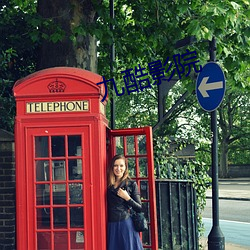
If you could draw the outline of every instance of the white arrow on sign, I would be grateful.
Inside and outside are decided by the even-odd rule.
[[[198,88],[198,89],[203,97],[209,97],[208,93],[206,92],[209,90],[213,90],[223,88],[223,81],[214,82],[208,83],[207,82],[209,78],[210,77],[204,77],[201,82]]]

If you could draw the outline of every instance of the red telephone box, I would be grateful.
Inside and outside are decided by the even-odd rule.
[[[151,133],[151,127],[128,130],[109,130],[105,112],[106,102],[101,102],[104,95],[104,86],[96,84],[102,81],[102,77],[98,75],[82,69],[63,67],[41,70],[16,82],[13,89],[16,100],[15,144],[16,148],[16,184],[17,250],[71,250],[75,249],[96,250],[106,250],[106,173],[108,157],[116,153],[124,153],[134,167],[132,175],[137,182],[143,196],[143,202],[149,221],[150,230],[142,235],[143,242],[146,249],[157,249],[157,234],[152,152]],[[134,146],[134,155],[130,152]]]

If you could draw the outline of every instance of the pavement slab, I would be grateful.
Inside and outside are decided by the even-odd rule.
[[[223,179],[219,180],[219,199],[226,199],[245,200],[250,200],[250,178],[238,178],[234,179]],[[209,188],[206,192],[206,197],[208,198],[212,198],[212,188]],[[237,189],[238,190],[225,188],[228,185],[237,185]]]
[[[250,250],[250,247],[246,247],[230,243],[225,243],[225,250]],[[202,239],[201,237],[200,244],[202,247],[202,249],[200,250],[208,250],[207,238],[203,237]]]

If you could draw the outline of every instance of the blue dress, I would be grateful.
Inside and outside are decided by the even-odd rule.
[[[121,221],[115,222],[109,222],[108,225],[108,250],[143,250],[143,248],[141,240],[138,232],[136,231],[135,231],[131,217]]]
[[[135,229],[132,220],[130,216],[129,209],[132,207],[134,210],[139,212],[141,209],[141,203],[137,185],[135,182],[130,180],[127,185],[124,186],[124,182],[122,188],[126,189],[132,199],[128,201],[124,200],[117,195],[117,191],[121,186],[117,188],[109,187],[107,192],[108,206],[108,240],[107,238],[108,244],[108,250],[143,250],[143,248],[139,233]]]

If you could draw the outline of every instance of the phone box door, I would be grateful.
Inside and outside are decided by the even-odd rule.
[[[89,164],[90,158],[89,145],[89,131],[88,127],[72,127],[68,128],[27,128],[27,148],[30,155],[27,162],[28,182],[28,211],[30,224],[29,231],[31,238],[30,244],[33,248],[29,249],[50,250],[87,249],[87,244],[91,245],[91,237],[87,236],[92,234],[91,207],[91,202],[90,193],[91,189]]]
[[[108,136],[110,143],[109,154],[109,161],[115,154],[122,154],[127,158],[130,177],[136,181],[140,191],[142,200],[143,211],[149,223],[149,230],[141,234],[142,240],[143,245],[145,249],[158,250],[158,244],[157,225],[156,206],[155,182],[154,173],[153,151],[152,132],[152,127],[143,127],[141,128],[118,129],[116,130],[108,130]]]

